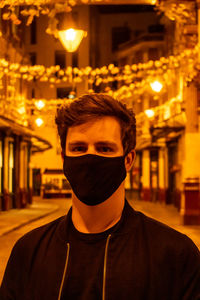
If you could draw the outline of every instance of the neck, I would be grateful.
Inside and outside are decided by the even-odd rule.
[[[120,220],[124,206],[125,197],[124,184],[122,183],[112,196],[102,203],[94,206],[89,206],[83,203],[73,194],[72,197],[72,221],[76,229],[81,232],[86,233],[99,233],[104,231],[110,228],[116,224]]]

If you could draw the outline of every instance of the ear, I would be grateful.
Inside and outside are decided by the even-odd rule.
[[[125,167],[127,172],[130,171],[133,165],[135,160],[136,154],[135,150],[134,149],[132,150],[126,155],[125,160]]]

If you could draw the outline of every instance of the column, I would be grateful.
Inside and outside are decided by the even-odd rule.
[[[163,148],[163,147],[159,149],[158,158],[158,173],[159,171],[158,178],[159,182],[158,193],[158,201],[162,203],[165,203],[166,201],[166,187],[167,189],[166,182],[166,148]]]
[[[26,186],[27,179],[27,149],[27,145],[25,142],[21,142],[20,147],[20,176],[19,180],[20,194],[20,205],[22,208],[26,207],[27,203],[27,184]]]
[[[144,149],[142,153],[142,196],[142,200],[149,201],[150,201],[150,167],[150,151],[148,149]]]
[[[7,210],[12,208],[11,198],[9,193],[8,184],[8,172],[9,160],[8,162],[9,151],[8,147],[9,139],[8,137],[5,137],[4,142],[4,158],[3,162],[4,166],[3,175],[3,203],[2,208],[3,210]]]
[[[200,133],[198,130],[198,125],[197,102],[197,88],[193,82],[189,87],[184,87],[184,96],[186,113],[187,121],[185,130],[184,143],[184,151],[183,174],[183,193],[181,201],[181,212],[183,223],[187,225],[194,224],[200,224],[200,167],[199,148],[200,150]]]
[[[15,206],[16,208],[20,208],[21,207],[20,202],[20,194],[19,187],[20,169],[20,164],[19,166],[20,160],[20,138],[21,137],[17,136],[15,138],[15,147],[14,158],[15,164],[14,173],[15,179],[14,184],[15,202]]]

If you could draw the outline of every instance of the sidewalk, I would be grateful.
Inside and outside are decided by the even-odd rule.
[[[200,225],[187,225],[187,226],[182,224],[181,217],[177,209],[172,205],[167,205],[159,203],[143,201],[139,200],[134,200],[134,196],[132,196],[126,195],[129,202],[134,209],[142,212],[146,215],[159,221],[175,229],[176,230],[185,234],[192,239],[199,249],[200,249]]]
[[[59,208],[56,204],[52,203],[47,203],[43,202],[40,200],[35,200],[29,207],[22,209],[12,209],[8,211],[0,212],[0,236],[4,235],[29,223],[44,217],[58,210]]]

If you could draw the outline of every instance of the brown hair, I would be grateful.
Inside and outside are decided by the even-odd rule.
[[[86,94],[67,103],[63,105],[57,109],[57,114],[55,120],[60,138],[61,141],[62,153],[65,154],[66,139],[67,133],[68,128],[73,126],[80,125],[96,118],[101,117],[108,116],[115,117],[119,122],[121,129],[121,138],[124,151],[125,155],[135,148],[136,142],[136,124],[135,115],[133,111],[120,102],[105,94],[97,93],[91,94]]]

